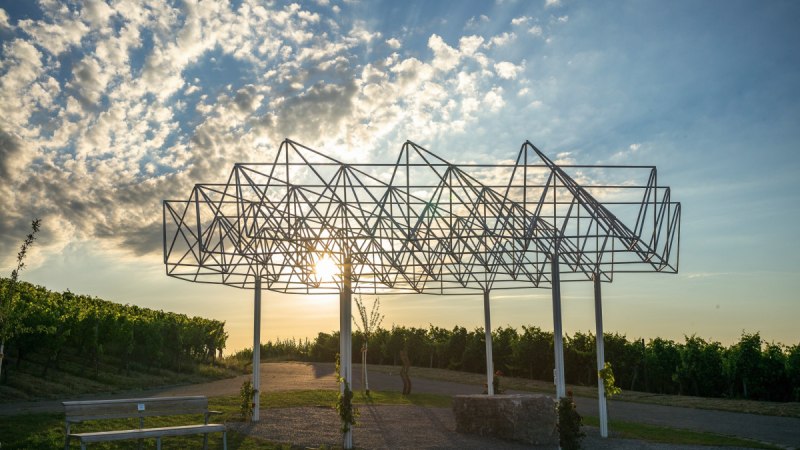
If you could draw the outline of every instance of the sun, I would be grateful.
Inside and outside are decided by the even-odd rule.
[[[317,279],[323,282],[328,281],[333,281],[334,277],[339,274],[339,269],[337,265],[330,256],[326,255],[319,259],[316,263],[315,268],[315,272]]]

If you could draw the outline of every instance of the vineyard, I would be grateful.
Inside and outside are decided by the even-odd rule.
[[[685,337],[684,343],[658,338],[648,340],[631,340],[617,333],[605,335],[605,358],[611,362],[618,386],[625,389],[655,393],[778,401],[800,401],[800,345],[788,346],[764,342],[758,333],[742,335],[739,342],[728,347],[693,336]],[[413,366],[449,369],[485,374],[485,355],[484,332],[481,327],[471,331],[457,325],[451,330],[430,325],[429,329],[398,327],[374,330],[369,342],[368,362],[372,364],[399,364],[399,351],[406,348]],[[554,361],[553,352],[553,335],[536,327],[523,327],[521,331],[509,327],[496,329],[492,333],[494,367],[505,375],[552,381]],[[338,333],[319,333],[315,340],[280,340],[261,345],[262,358],[333,362],[339,347]],[[597,384],[595,336],[578,332],[564,340],[566,381],[571,384],[593,386]],[[353,338],[354,363],[360,362],[359,350],[363,343],[363,334],[355,331]],[[250,349],[235,355],[242,359],[252,356]]]
[[[223,322],[116,303],[84,295],[77,295],[70,292],[59,293],[24,282],[17,282],[13,299],[5,310],[6,318],[14,327],[5,349],[5,359],[0,385],[13,386],[17,375],[32,374],[45,379],[53,371],[71,371],[75,375],[96,378],[110,371],[124,375],[134,372],[155,374],[163,370],[190,374],[200,365],[212,363],[220,356],[227,340]],[[9,280],[0,278],[0,293],[8,293]]]

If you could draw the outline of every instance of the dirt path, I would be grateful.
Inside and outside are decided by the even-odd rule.
[[[791,448],[800,448],[800,419],[757,415],[613,401],[609,405],[610,418],[619,420],[711,432],[747,438]],[[266,363],[261,366],[261,388],[263,392],[304,389],[337,389],[334,373],[334,365],[329,363]],[[195,385],[179,386],[95,396],[99,398],[122,398],[126,397],[192,395],[221,396],[238,394],[241,384],[251,376],[244,375],[234,378]],[[389,424],[400,423],[418,415],[411,407],[380,407],[370,407],[362,418],[365,423],[371,423],[370,427],[385,427]],[[412,369],[413,392],[424,392],[451,395],[481,393],[483,387],[451,382],[414,378]],[[30,412],[62,412],[60,401],[43,401],[0,404],[0,415],[16,414]],[[370,373],[370,387],[374,390],[402,390],[402,382],[399,375],[376,372]],[[578,410],[585,415],[597,415],[597,400],[577,397]],[[275,428],[285,429],[290,428],[275,410],[271,410],[264,424],[277,420]],[[252,427],[254,433],[276,440],[280,436],[270,434],[264,435],[267,425]],[[359,370],[357,364],[354,368],[354,389],[360,388]],[[590,448],[602,448],[606,445],[602,439],[590,437],[597,440]],[[630,448],[662,448],[651,444],[639,443]],[[324,419],[336,421],[335,413],[329,410],[316,411],[323,416],[333,414],[332,419]],[[452,414],[445,411],[432,414],[442,414],[452,420]],[[454,433],[454,424],[451,431],[445,426],[440,432]],[[397,417],[402,411],[409,411],[404,419]],[[448,435],[436,439],[456,439],[457,436]],[[437,428],[437,421],[428,421],[433,427]],[[614,438],[613,442],[621,445],[623,441]],[[444,419],[436,419],[446,425]],[[390,438],[385,445],[393,442]],[[402,428],[397,432],[403,434]]]

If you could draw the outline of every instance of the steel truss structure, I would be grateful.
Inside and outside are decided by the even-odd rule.
[[[550,288],[553,302],[556,395],[565,396],[560,282],[587,281],[594,282],[598,370],[604,366],[601,283],[612,281],[617,273],[653,272],[678,273],[681,205],[671,200],[670,187],[659,185],[656,166],[558,164],[526,140],[513,160],[491,164],[452,164],[413,142],[405,142],[394,164],[344,163],[291,140],[283,141],[272,163],[236,164],[224,184],[196,184],[187,200],[164,200],[163,207],[164,260],[167,275],[194,282],[213,283],[255,290],[254,348],[260,346],[261,290],[299,294],[337,293],[340,299],[340,347],[343,379],[351,382],[351,293],[378,294],[421,293],[443,295],[483,294],[488,392],[493,395],[493,372],[489,292],[500,289]],[[606,406],[602,381],[598,379],[601,435],[607,436]],[[254,386],[259,389],[259,352],[254,352]],[[324,277],[317,268],[326,260],[337,270]],[[351,431],[344,434],[343,447],[352,447]],[[256,390],[253,420],[258,420],[258,394]]]
[[[167,275],[195,282],[218,283],[250,289],[260,277],[266,289],[287,293],[339,293],[342,275],[322,280],[314,269],[321,258],[331,258],[338,266],[351,265],[352,288],[364,293],[401,293],[462,294],[499,289],[551,287],[550,259],[556,253],[565,269],[560,281],[592,280],[597,274],[606,282],[619,272],[677,272],[680,229],[680,203],[671,201],[670,188],[658,185],[655,166],[557,165],[530,142],[524,142],[515,161],[504,164],[451,164],[412,142],[405,142],[395,164],[347,164],[286,139],[272,163],[236,164],[225,184],[196,184],[187,201],[168,200],[163,203],[165,260]]]

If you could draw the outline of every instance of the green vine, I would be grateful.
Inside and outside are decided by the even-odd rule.
[[[615,379],[612,367],[609,362],[605,362],[604,368],[598,371],[598,377],[603,380],[605,393],[606,398],[609,399],[616,395],[621,394],[621,389],[615,385]]]
[[[255,406],[254,401],[254,396],[256,392],[251,381],[247,379],[242,385],[240,391],[240,410],[242,418],[245,422],[249,422],[253,415]]]
[[[360,413],[358,409],[354,407],[352,402],[353,398],[353,393],[347,381],[340,374],[340,356],[337,352],[336,359],[336,373],[337,381],[344,384],[343,392],[338,395],[335,407],[338,414],[342,422],[341,432],[344,433],[350,431],[351,427],[355,425]]]

